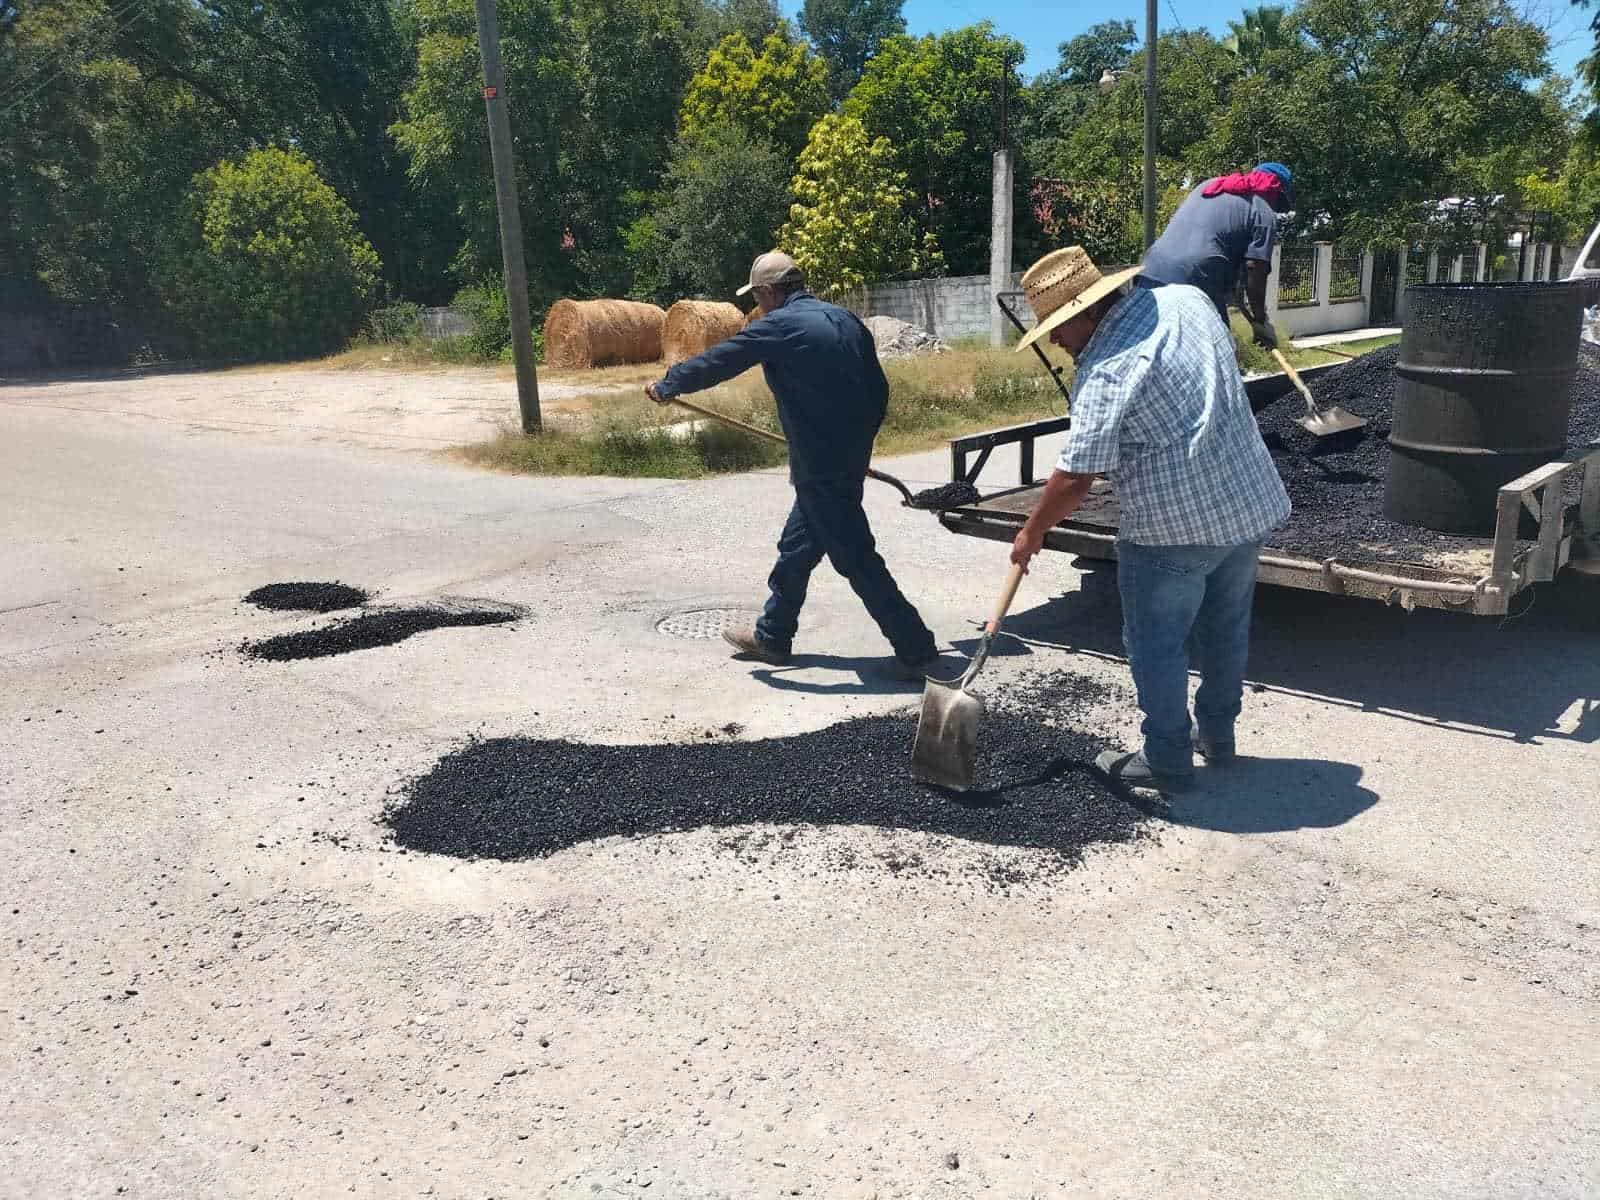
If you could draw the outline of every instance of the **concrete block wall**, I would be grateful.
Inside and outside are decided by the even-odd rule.
[[[975,275],[904,281],[876,285],[847,300],[847,306],[862,316],[886,315],[905,321],[948,342],[964,338],[988,338],[991,330],[991,313],[994,309],[989,275]],[[1020,288],[1020,273],[1013,273],[1010,283],[1012,291]]]

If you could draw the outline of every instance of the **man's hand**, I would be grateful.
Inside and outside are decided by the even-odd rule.
[[[645,392],[648,398],[657,404],[665,404],[671,402],[666,398],[662,397],[659,393],[659,382],[655,383],[649,383],[645,385]]]
[[[1254,343],[1270,350],[1277,349],[1279,344],[1278,336],[1270,322],[1264,319],[1250,319]]]
[[[1022,567],[1025,574],[1032,558],[1038,554],[1043,547],[1044,535],[1043,529],[1036,531],[1025,525],[1018,533],[1014,540],[1010,560],[1012,564]]]

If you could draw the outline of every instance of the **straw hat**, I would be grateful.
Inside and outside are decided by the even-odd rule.
[[[1036,319],[1036,326],[1024,336],[1016,349],[1021,351],[1091,305],[1096,301],[1126,284],[1139,272],[1137,267],[1128,268],[1104,277],[1081,246],[1072,246],[1048,254],[1034,263],[1022,277],[1021,284]]]

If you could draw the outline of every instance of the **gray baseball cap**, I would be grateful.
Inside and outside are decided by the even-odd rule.
[[[748,283],[737,290],[736,295],[744,296],[757,286],[767,286],[804,280],[804,273],[795,261],[787,254],[777,249],[758,256],[753,262]]]

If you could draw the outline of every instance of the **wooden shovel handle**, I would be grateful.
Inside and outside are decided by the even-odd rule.
[[[1012,603],[1024,573],[1024,568],[1018,564],[1013,564],[1004,585],[993,616],[986,626],[986,631],[992,634],[997,632]]]
[[[1312,395],[1297,372],[1279,350],[1273,348],[1270,353],[1282,370],[1302,396],[1308,412],[1314,416],[1318,414],[1319,410]]]

